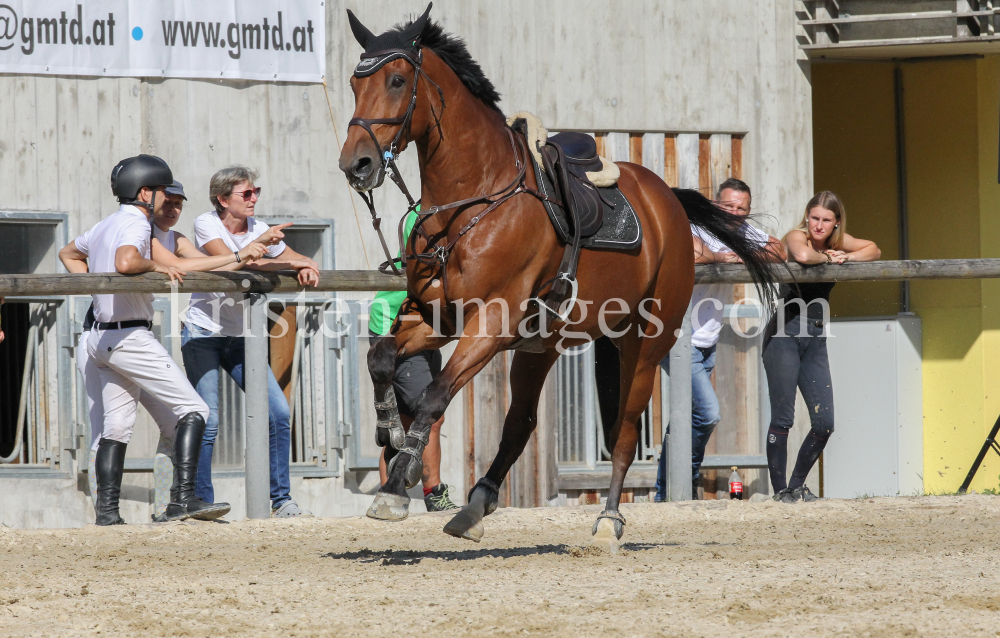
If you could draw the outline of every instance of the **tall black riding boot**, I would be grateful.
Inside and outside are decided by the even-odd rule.
[[[173,450],[174,454],[174,480],[171,490],[171,501],[164,513],[156,520],[159,522],[192,518],[200,520],[213,520],[223,516],[232,509],[228,503],[209,504],[195,498],[195,482],[202,441],[206,425],[201,414],[194,412],[186,415],[179,420],[176,431]]]
[[[119,516],[119,501],[124,468],[124,463],[127,444],[114,440],[102,438],[99,443],[95,461],[95,469],[97,485],[97,497],[95,509],[96,515],[96,525],[102,526],[117,525],[124,525],[125,521]]]

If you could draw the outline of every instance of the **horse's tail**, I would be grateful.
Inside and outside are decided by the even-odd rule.
[[[775,298],[775,290],[773,284],[777,283],[774,258],[769,250],[748,237],[745,231],[745,220],[720,208],[698,191],[692,189],[672,188],[673,191],[682,205],[691,224],[714,236],[727,246],[743,260],[756,286],[761,299],[766,308],[771,308]]]

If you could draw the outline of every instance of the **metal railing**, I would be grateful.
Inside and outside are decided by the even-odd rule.
[[[337,476],[340,471],[338,451],[342,449],[339,433],[343,423],[343,403],[345,396],[339,380],[349,379],[354,371],[345,367],[337,352],[341,347],[341,340],[325,335],[321,328],[329,300],[313,299],[299,304],[295,316],[295,345],[292,358],[288,405],[291,425],[291,469],[295,475],[322,476]],[[245,449],[246,395],[226,372],[219,369],[219,432],[214,451],[214,466],[231,470],[242,468],[245,464]],[[346,401],[352,400],[347,392]]]
[[[555,374],[557,409],[557,419],[558,463],[568,471],[577,472],[583,469],[596,470],[602,466],[610,467],[611,455],[605,441],[605,428],[610,426],[602,421],[597,392],[594,349],[591,344],[571,349],[557,360]],[[656,462],[659,442],[655,440],[652,401],[640,418],[640,435],[634,462]]]
[[[847,7],[860,5],[836,0],[800,0],[797,7],[798,23],[802,34],[799,38],[799,47],[808,53],[823,54],[835,49],[956,43],[969,44],[994,42],[1000,39],[996,31],[1000,8],[994,0],[968,0],[941,2],[941,9],[907,10],[885,13],[848,13]],[[907,9],[905,3],[898,3],[899,8]]]

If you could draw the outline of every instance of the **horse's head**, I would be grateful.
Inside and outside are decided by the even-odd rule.
[[[420,36],[428,20],[431,4],[422,16],[404,29],[395,29],[376,36],[363,25],[349,9],[348,14],[353,34],[364,51],[351,79],[351,84],[355,97],[356,107],[342,151],[339,164],[353,189],[364,192],[380,186],[385,176],[388,163],[405,148],[413,133],[413,125],[417,111],[417,100],[423,55],[419,42]]]

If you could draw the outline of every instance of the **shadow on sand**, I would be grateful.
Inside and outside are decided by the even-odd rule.
[[[521,547],[459,550],[461,551],[379,550],[372,550],[365,548],[359,550],[343,552],[329,552],[320,557],[369,563],[381,562],[382,565],[415,565],[426,559],[434,559],[448,561],[467,561],[485,558],[510,558],[522,556],[551,555],[565,555],[575,557],[603,555],[603,551],[590,546],[575,546],[562,544]],[[650,550],[663,547],[679,546],[679,543],[623,543],[621,549],[629,552]]]

